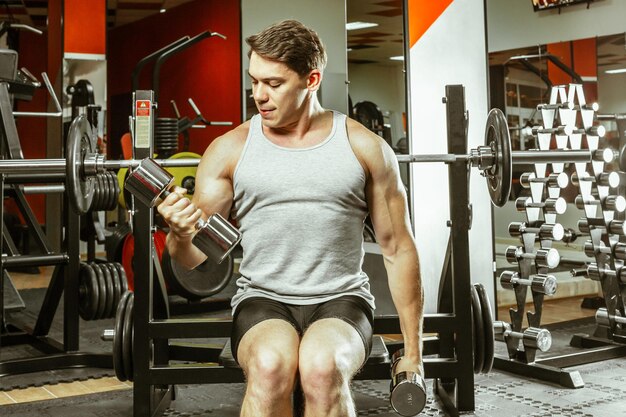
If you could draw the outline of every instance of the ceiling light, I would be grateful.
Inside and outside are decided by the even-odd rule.
[[[378,23],[365,22],[361,22],[357,21],[358,22],[354,22],[346,23],[346,30],[355,30],[367,28],[374,27],[378,26]]]
[[[619,69],[606,70],[605,72],[607,74],[615,74],[626,73],[626,68],[621,68]]]
[[[166,11],[165,7],[164,9],[163,7],[161,10],[160,8],[160,13],[165,13]]]
[[[404,59],[404,55],[400,55],[398,56],[393,56],[388,59],[392,60],[403,61]]]

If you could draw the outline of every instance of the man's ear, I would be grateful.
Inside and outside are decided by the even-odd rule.
[[[322,79],[322,74],[320,70],[316,69],[313,69],[309,74],[307,78],[307,88],[311,91],[317,91],[320,87]]]

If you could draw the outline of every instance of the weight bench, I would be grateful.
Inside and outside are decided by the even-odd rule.
[[[390,359],[389,352],[381,336],[377,335],[373,336],[372,350],[364,366],[364,369],[369,366],[389,364],[390,366]],[[238,363],[234,360],[231,349],[231,343],[229,338],[219,356],[219,364],[227,368],[239,368]],[[380,379],[389,378],[389,370],[386,376],[380,376]]]

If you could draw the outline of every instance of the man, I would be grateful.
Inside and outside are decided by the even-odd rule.
[[[366,276],[362,271],[363,220],[370,214],[384,258],[392,297],[398,311],[405,344],[405,355],[395,370],[420,372],[423,299],[417,251],[410,229],[405,191],[401,182],[396,157],[384,140],[344,115],[323,109],[317,99],[327,55],[317,34],[296,21],[288,20],[273,25],[246,40],[250,48],[249,72],[254,99],[260,114],[210,143],[198,167],[193,201],[183,198],[184,190],[179,188],[159,205],[158,210],[170,226],[166,245],[174,261],[192,269],[207,259],[191,242],[196,220],[217,212],[227,217],[232,213],[242,232],[243,256],[237,293],[233,298],[233,354],[245,373],[247,385],[241,416],[292,416],[291,397],[297,378],[304,394],[305,416],[356,416],[348,384],[367,359],[371,345],[374,303]]]

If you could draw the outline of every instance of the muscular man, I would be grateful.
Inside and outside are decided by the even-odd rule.
[[[396,157],[385,141],[345,115],[322,108],[317,96],[326,62],[326,52],[316,32],[291,19],[273,25],[245,40],[250,47],[249,74],[258,115],[210,143],[197,169],[195,193],[191,202],[183,197],[185,189],[176,189],[157,208],[170,227],[166,245],[174,261],[189,269],[203,263],[206,257],[190,243],[196,220],[216,212],[237,219],[242,235],[243,256],[237,293],[233,298],[233,354],[245,373],[247,383],[241,416],[292,416],[291,396],[297,377],[304,393],[305,416],[356,416],[348,384],[367,359],[371,346],[374,300],[369,290],[368,278],[361,269],[363,254],[363,221],[369,212],[384,256],[392,297],[398,312],[406,351],[396,370],[422,372],[421,346],[423,299],[417,251],[410,228],[405,191],[400,179]]]

